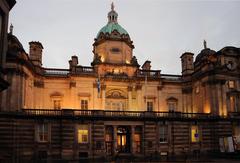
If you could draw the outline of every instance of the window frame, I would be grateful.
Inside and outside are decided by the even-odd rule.
[[[35,135],[36,133],[35,137],[36,141],[40,143],[46,143],[50,142],[51,138],[51,125],[48,123],[44,122],[42,123],[38,123],[35,128]],[[43,134],[42,136],[39,134]],[[44,136],[47,135],[47,137]],[[44,138],[41,138],[42,137]]]
[[[168,143],[168,135],[169,137],[168,130],[169,132],[168,125],[166,124],[162,124],[160,125],[159,126],[159,143],[161,144]],[[163,130],[161,130],[162,127]],[[160,140],[163,139],[163,141]],[[162,131],[164,132],[161,132]]]
[[[80,144],[88,144],[90,142],[89,135],[89,130],[90,132],[89,127],[89,125],[87,124],[79,124],[77,127],[77,143]],[[87,138],[85,142],[83,139]],[[82,137],[85,136],[85,138]]]
[[[148,112],[152,112],[154,109],[154,102],[152,101],[147,101],[147,105],[146,103],[147,107],[148,108],[146,108]]]
[[[175,97],[171,97],[166,100],[167,102],[168,111],[170,112],[174,112],[178,110],[178,99],[174,98]],[[172,106],[174,107],[171,107]]]
[[[88,99],[81,99],[80,102],[80,106],[81,110],[87,110],[90,108],[88,107],[89,105]]]
[[[61,109],[61,103],[62,103],[60,99],[53,99],[53,108],[57,110]],[[57,104],[57,105],[56,106],[56,104]]]
[[[199,125],[191,125],[190,129],[190,133],[191,143],[200,143],[201,141],[201,129]],[[198,138],[196,138],[195,134],[198,134]],[[195,130],[193,133],[193,129],[195,128]]]
[[[236,87],[236,82],[233,80],[229,80],[228,83],[228,88],[231,89],[235,89]]]

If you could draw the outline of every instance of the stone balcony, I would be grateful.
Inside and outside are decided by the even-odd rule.
[[[65,109],[57,110],[49,109],[22,109],[21,111],[11,112],[0,112],[0,116],[10,116],[31,117],[35,117],[68,118],[77,118],[86,119],[100,119],[107,120],[105,119],[114,120],[137,120],[141,121],[142,120],[181,120],[185,121],[190,120],[214,120],[219,119],[234,118],[239,118],[240,116],[240,112],[230,113],[226,116],[222,117],[222,116],[215,115],[204,113],[194,113],[172,112],[160,112],[138,111],[122,111],[100,110],[87,110]]]

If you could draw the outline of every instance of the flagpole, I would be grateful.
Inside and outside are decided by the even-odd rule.
[[[100,91],[101,87],[100,78],[100,74],[98,74],[97,85],[98,94],[98,98],[100,98]]]

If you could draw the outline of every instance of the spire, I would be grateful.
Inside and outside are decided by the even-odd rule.
[[[118,15],[117,13],[114,9],[115,7],[113,1],[111,4],[111,10],[108,14],[108,23],[117,23],[117,19]]]
[[[11,23],[9,30],[10,30],[10,34],[13,34],[13,25]]]
[[[114,11],[114,3],[112,1],[111,6],[111,10]]]
[[[203,41],[204,47],[204,49],[207,49],[207,44],[206,40]]]

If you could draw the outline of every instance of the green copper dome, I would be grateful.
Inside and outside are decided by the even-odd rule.
[[[97,37],[98,38],[101,33],[105,34],[109,33],[107,34],[111,34],[114,31],[116,30],[120,35],[124,34],[129,36],[128,32],[118,24],[117,19],[118,15],[116,11],[114,9],[114,5],[113,2],[111,6],[111,10],[108,14],[108,24],[101,28],[102,29],[98,32]]]
[[[121,36],[123,34],[128,35],[128,32],[117,23],[113,22],[111,22],[109,23],[103,27],[102,26],[101,30],[98,32],[97,37],[101,34],[100,33],[106,34],[107,33],[111,34],[115,29]]]

